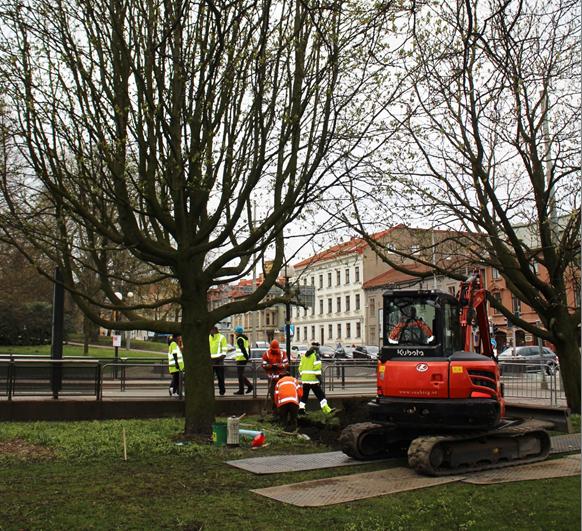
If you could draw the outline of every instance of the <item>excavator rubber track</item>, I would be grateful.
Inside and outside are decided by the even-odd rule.
[[[404,450],[408,449],[408,462],[410,467],[420,474],[435,476],[442,476],[468,473],[541,461],[548,457],[551,447],[551,439],[546,429],[551,429],[554,425],[536,420],[506,421],[494,430],[472,433],[419,436],[403,432],[392,423],[364,422],[347,426],[342,432],[339,439],[343,453],[355,459],[364,461],[401,456]]]
[[[364,461],[406,455],[405,451],[413,437],[406,437],[404,434],[397,430],[395,424],[387,423],[365,422],[349,425],[343,430],[340,436],[339,441],[343,452],[347,455],[357,460]]]
[[[417,473],[433,476],[441,476],[463,474],[542,461],[548,457],[551,447],[551,439],[546,429],[552,427],[546,423],[534,420],[519,422],[510,422],[492,431],[472,434],[427,436],[415,438],[408,449],[408,463]]]

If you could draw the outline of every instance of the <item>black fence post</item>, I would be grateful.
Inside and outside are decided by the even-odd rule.
[[[63,356],[64,322],[64,295],[63,276],[61,270],[57,267],[54,274],[53,308],[52,319],[52,327],[51,360],[62,360]],[[62,387],[62,363],[53,363],[51,370],[51,381],[53,396],[54,399],[58,399],[59,392]]]

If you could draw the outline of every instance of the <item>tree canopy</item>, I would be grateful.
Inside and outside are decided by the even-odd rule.
[[[184,336],[187,390],[186,423],[186,431],[208,431],[213,417],[212,379],[207,337],[209,326],[229,315],[260,307],[285,260],[284,229],[345,170],[339,164],[346,154],[358,148],[379,110],[366,105],[365,96],[386,52],[380,44],[387,23],[395,17],[389,5],[354,2],[309,3],[298,0],[225,2],[209,0],[38,1],[27,4],[10,0],[2,3],[1,74],[12,141],[1,187],[3,200],[0,224],[7,242],[29,241],[63,271],[65,285],[84,312],[102,326],[180,333]],[[268,250],[273,266],[263,271],[263,281],[248,297],[211,309],[206,304],[210,286],[236,281],[262,263]],[[155,310],[175,303],[181,309],[178,319],[164,318]],[[119,299],[116,293],[139,292],[141,297]],[[125,321],[110,322],[118,309]]]
[[[423,249],[403,250],[402,254],[451,277],[461,262],[488,265],[497,269],[514,295],[538,313],[542,324],[529,323],[491,297],[490,302],[511,321],[528,332],[553,343],[557,348],[569,405],[575,411],[580,412],[580,353],[578,345],[580,310],[568,296],[568,289],[580,290],[580,118],[579,53],[580,13],[576,2],[461,2],[429,4],[417,15],[414,36],[402,65],[408,74],[404,99],[389,109],[392,129],[399,131],[372,176],[380,186],[369,186],[369,176],[365,175],[350,190],[358,230],[367,235],[370,225],[399,223],[443,230],[449,237],[424,242]],[[462,234],[463,246],[456,246],[457,259],[451,269],[441,257],[443,246],[450,250],[452,234]],[[373,219],[361,205],[372,196],[376,202]],[[383,248],[375,247],[385,259],[397,268]]]

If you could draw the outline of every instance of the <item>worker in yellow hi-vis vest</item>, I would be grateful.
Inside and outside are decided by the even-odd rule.
[[[214,373],[218,381],[219,393],[221,396],[225,394],[225,377],[224,362],[227,352],[228,344],[225,336],[219,333],[217,326],[212,326],[210,332],[209,339],[210,351],[210,355]]]
[[[181,350],[182,344],[182,337],[178,334],[172,334],[169,340],[168,359],[168,367],[172,378],[169,389],[170,396],[179,395],[180,383],[180,375],[184,369],[184,363]]]

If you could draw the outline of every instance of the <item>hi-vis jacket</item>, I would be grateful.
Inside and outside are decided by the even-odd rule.
[[[180,348],[177,343],[174,341],[170,343],[168,353],[168,360],[169,372],[173,373],[184,370],[184,365],[182,353]],[[176,367],[176,361],[174,355],[175,354],[178,361],[178,367]]]
[[[288,369],[289,365],[288,359],[285,351],[270,348],[262,355],[262,367],[270,377],[276,377],[280,374]]]
[[[321,375],[321,368],[322,362],[318,359],[316,354],[314,353],[308,355],[302,355],[299,367],[299,372],[302,380],[304,384],[319,383],[319,381],[317,377]]]
[[[237,346],[236,351],[235,361],[247,361],[250,356],[250,350],[249,348],[250,344],[247,336],[242,335],[237,338],[236,343]],[[243,353],[242,349],[240,348],[240,344],[241,340],[247,354],[247,358]]]
[[[218,333],[213,336],[209,334],[210,354],[211,359],[223,358],[227,353],[227,340],[222,334]]]
[[[298,405],[303,393],[302,386],[297,379],[290,376],[286,376],[277,381],[274,391],[274,401],[277,408],[278,408],[288,403],[292,403]]]

